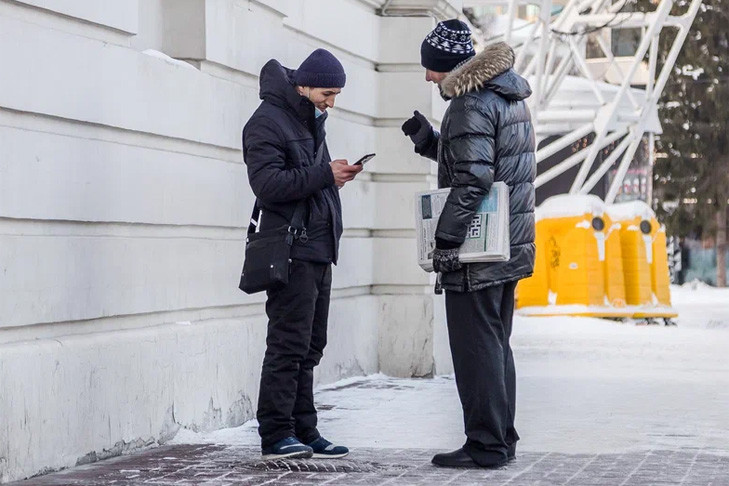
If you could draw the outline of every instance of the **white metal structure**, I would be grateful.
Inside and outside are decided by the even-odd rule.
[[[606,202],[613,202],[644,134],[649,133],[651,148],[654,130],[646,130],[650,125],[659,126],[656,114],[657,103],[702,0],[692,0],[685,13],[680,16],[670,16],[675,0],[659,0],[653,12],[624,12],[632,0],[567,0],[559,14],[552,17],[553,0],[530,2],[523,0],[466,0],[463,7],[500,6],[506,9],[506,15],[501,20],[502,32],[489,41],[504,40],[515,48],[517,54],[515,69],[530,80],[533,90],[530,104],[540,137],[559,133],[559,137],[537,152],[538,163],[594,132],[593,141],[537,177],[536,186],[540,186],[575,166],[580,166],[569,193],[585,194],[590,192],[615,162],[620,160],[616,174],[606,195]],[[640,29],[640,39],[633,57],[619,59],[614,56],[606,35],[613,29]],[[576,82],[589,87],[594,95],[591,101],[570,100],[566,105],[559,101],[559,94],[565,92],[566,85]],[[588,37],[595,41],[605,56],[600,60],[607,69],[601,74],[595,74],[594,60],[586,57]],[[659,72],[658,59],[659,39],[673,29],[675,34],[670,51]],[[539,7],[538,19],[528,23],[518,17],[518,10],[528,5]],[[615,142],[620,142],[607,158],[590,174],[600,151]],[[634,89],[637,84],[645,89]]]

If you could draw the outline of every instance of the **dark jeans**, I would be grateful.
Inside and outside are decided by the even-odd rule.
[[[448,329],[457,387],[463,410],[467,440],[463,448],[480,465],[487,466],[501,463],[507,459],[507,449],[515,445],[519,437],[514,427],[516,386],[514,361],[509,341],[511,335],[516,281],[506,284],[490,287],[477,291],[465,293],[446,291],[446,309]]]
[[[289,282],[285,288],[267,293],[266,312],[269,318],[266,350],[262,368],[257,416],[263,448],[268,447],[284,438],[295,436],[304,443],[309,443],[320,437],[317,427],[317,418],[313,395],[313,369],[320,362],[327,339],[327,326],[331,287],[331,265],[293,260]]]

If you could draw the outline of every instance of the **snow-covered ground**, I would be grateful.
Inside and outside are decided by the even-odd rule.
[[[522,437],[519,447],[521,451],[580,453],[601,453],[651,449],[700,449],[729,455],[729,290],[690,284],[672,289],[673,302],[680,314],[677,327],[615,322],[589,318],[537,317],[516,317],[513,340],[518,374],[517,427]],[[452,377],[406,380],[377,375],[343,382],[318,389],[317,396],[320,412],[320,429],[328,438],[352,447],[449,449],[459,447],[463,441],[461,411]],[[181,431],[175,439],[176,443],[217,443],[258,446],[255,420],[240,427],[203,434]]]

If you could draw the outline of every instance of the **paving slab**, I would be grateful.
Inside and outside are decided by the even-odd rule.
[[[291,460],[263,461],[257,448],[208,444],[191,444],[158,447],[132,456],[121,457],[11,484],[28,486],[179,485],[207,485],[212,486],[235,485],[365,485],[369,486],[392,485],[451,485],[568,486],[657,486],[670,485],[693,486],[729,486],[729,457],[698,450],[690,451],[648,451],[640,453],[602,454],[522,453],[506,466],[495,470],[438,468],[429,462],[435,450],[413,449],[356,449],[346,458],[335,460]]]

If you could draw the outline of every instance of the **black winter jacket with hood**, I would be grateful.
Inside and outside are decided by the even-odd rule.
[[[263,101],[247,123],[242,133],[243,155],[247,168],[250,185],[263,211],[261,230],[270,229],[289,224],[298,202],[305,199],[307,207],[305,219],[308,241],[296,240],[292,250],[292,257],[301,260],[325,263],[337,263],[339,239],[342,233],[341,203],[330,164],[331,160],[325,140],[324,123],[327,117],[326,113],[316,119],[314,105],[306,98],[298,94],[292,80],[293,71],[284,67],[276,60],[270,60],[262,69],[260,76],[260,97]],[[317,151],[323,151],[320,158],[317,164]]]
[[[530,113],[524,100],[532,93],[527,81],[513,71],[514,52],[506,43],[497,43],[486,47],[482,52],[449,73],[440,85],[444,98],[451,100],[441,125],[441,132],[434,131],[427,141],[415,148],[416,152],[439,162],[438,179],[440,188],[450,187],[451,191],[438,223],[436,236],[439,246],[458,247],[465,239],[468,227],[475,212],[494,181],[503,181],[509,186],[511,259],[506,262],[465,264],[461,270],[443,274],[440,281],[444,289],[458,291],[474,291],[482,288],[525,278],[532,274],[535,256],[535,193],[533,184],[536,174],[535,139]]]

